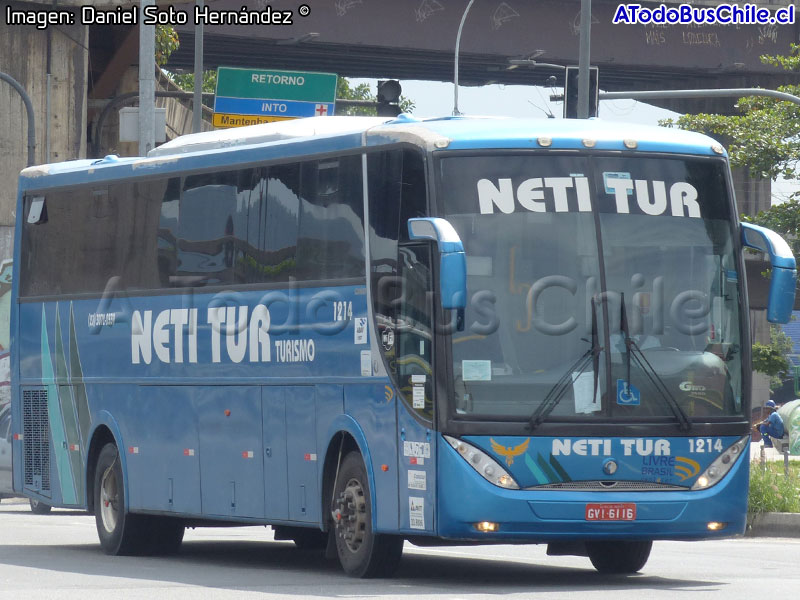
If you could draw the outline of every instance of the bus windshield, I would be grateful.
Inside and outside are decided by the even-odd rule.
[[[457,419],[526,420],[537,414],[549,421],[616,419],[642,421],[674,418],[685,421],[742,416],[742,368],[739,270],[733,241],[731,208],[723,161],[693,158],[514,154],[448,155],[437,162],[442,212],[460,234],[467,255],[468,297],[464,330],[452,332],[454,386],[453,417]]]

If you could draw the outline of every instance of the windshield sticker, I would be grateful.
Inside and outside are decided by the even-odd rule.
[[[573,393],[575,401],[575,410],[576,414],[589,414],[601,410],[601,402],[600,385],[595,390],[595,380],[593,371],[585,371],[580,373],[572,372],[573,389]]]
[[[628,173],[605,172],[603,178],[605,195],[600,190],[593,199],[589,178],[581,176],[555,177],[535,177],[518,182],[508,178],[478,180],[477,187],[480,214],[493,214],[498,211],[505,214],[511,214],[518,210],[518,206],[527,211],[541,213],[588,212],[592,211],[657,216],[661,215],[679,217],[701,218],[697,189],[690,183],[681,181],[670,183],[662,180],[632,179]]]
[[[641,402],[641,393],[634,385],[629,383],[622,379],[617,379],[617,404],[623,406],[639,406]]]
[[[412,407],[415,409],[425,409],[425,389],[424,385],[416,384],[413,386]]]
[[[603,180],[606,193],[610,195],[614,195],[615,193],[614,188],[609,185],[609,179],[621,179],[630,180],[632,179],[630,173],[622,172],[603,172]],[[632,188],[628,191],[628,195],[632,195]]]
[[[394,345],[395,338],[393,329],[388,328],[383,331],[381,335],[381,339],[382,345],[385,351],[390,351]]]
[[[491,381],[492,377],[491,361],[487,360],[462,360],[462,377],[463,381]]]

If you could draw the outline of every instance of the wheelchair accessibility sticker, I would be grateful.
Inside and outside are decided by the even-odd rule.
[[[636,387],[621,379],[617,379],[617,404],[627,406],[636,406],[640,405],[641,396],[640,392]]]

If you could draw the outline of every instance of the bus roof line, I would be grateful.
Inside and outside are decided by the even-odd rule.
[[[381,117],[376,118],[364,117],[315,117],[262,124],[246,127],[190,134],[177,138],[150,151],[148,157],[171,155],[268,143],[301,138],[318,138],[322,136],[331,136],[364,132],[374,126],[383,124],[392,119]]]

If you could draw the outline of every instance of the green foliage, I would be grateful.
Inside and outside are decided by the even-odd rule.
[[[755,342],[752,347],[752,369],[771,377],[770,387],[779,387],[783,378],[785,378],[790,366],[787,356],[792,350],[792,341],[777,325],[770,325],[770,344],[766,345]]]
[[[172,81],[182,89],[188,91],[194,91],[194,86],[195,78],[194,73],[184,73],[182,74],[170,74]],[[217,81],[217,70],[206,70],[203,74],[202,92],[215,93]],[[210,101],[203,102],[210,105]]]
[[[378,98],[371,92],[370,87],[367,83],[362,83],[352,87],[347,79],[343,77],[339,77],[337,81],[336,99],[357,100],[375,102]],[[337,109],[336,114],[340,115],[359,116],[376,116],[376,109],[372,107],[366,107],[356,106]]]
[[[170,55],[179,48],[179,41],[178,34],[172,26],[157,25],[155,33],[155,58],[157,65],[162,66],[166,63]]]
[[[783,461],[777,462],[768,462],[765,470],[758,461],[750,464],[750,484],[748,500],[748,512],[753,514],[765,512],[800,512],[800,465],[795,461],[791,461],[789,477],[785,476],[783,470]]]
[[[669,120],[662,121],[662,125],[703,132],[718,139],[727,146],[732,166],[747,167],[754,177],[767,177],[775,179],[779,176],[789,179],[797,178],[797,165],[800,160],[800,105],[763,97],[747,97],[739,99],[737,106],[742,114],[729,116],[707,114],[685,115],[675,121]],[[761,56],[762,62],[796,72],[800,70],[800,45],[792,44],[789,56]],[[777,89],[800,97],[800,85],[786,85]]]
[[[773,230],[781,234],[791,246],[793,252],[796,257],[800,256],[800,200],[795,196],[783,203],[772,206],[768,211],[760,211],[754,218],[747,215],[742,215],[742,220],[760,225]]]

